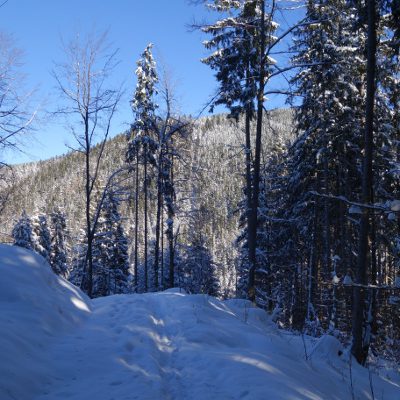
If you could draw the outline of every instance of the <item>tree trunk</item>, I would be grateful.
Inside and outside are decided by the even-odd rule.
[[[148,185],[147,178],[148,180],[147,173],[147,150],[148,152],[147,144],[144,144],[144,289],[146,293],[148,290],[148,248],[148,208]]]
[[[161,218],[162,196],[162,183],[161,185],[162,180],[163,158],[163,153],[162,148],[160,151],[158,163],[157,189],[157,201],[156,224],[156,237],[155,241],[154,270],[154,281],[155,289],[158,290],[159,284],[158,273],[159,275],[159,259],[160,237],[160,222]]]
[[[173,151],[171,151],[171,161],[170,174],[171,194],[170,192],[171,200],[170,198],[171,203],[168,208],[168,224],[167,235],[169,243],[169,286],[170,288],[174,287],[174,274],[175,270],[174,249],[174,238],[173,234],[174,216],[173,208],[174,196],[174,190],[173,192],[174,184],[173,162],[174,163]],[[173,149],[172,142],[172,137],[171,140],[171,149]]]
[[[374,0],[367,0],[368,25],[367,48],[367,85],[364,142],[363,172],[362,179],[362,202],[369,205],[372,201],[373,174],[373,132],[374,110],[375,85],[376,65],[376,48],[377,44],[376,23],[376,5]],[[369,347],[369,342],[363,342],[363,325],[365,321],[365,289],[360,287],[354,287],[353,320],[352,332],[353,336],[353,340],[351,352],[358,362],[364,366],[368,355]],[[364,207],[361,215],[359,239],[356,282],[366,286],[369,260],[369,248],[368,239],[370,227],[370,220],[369,209]]]
[[[134,273],[135,291],[137,291],[138,285],[138,221],[139,199],[139,149],[137,146],[136,151],[136,160],[135,183],[135,191],[136,189],[135,198],[135,242],[134,267]]]
[[[251,145],[251,131],[250,133],[251,126],[251,122],[250,111],[247,107],[245,118],[245,151],[246,173],[246,221],[247,227],[248,241],[250,238],[250,231],[252,231],[251,225],[252,217],[251,219],[252,196],[252,182],[251,159],[252,154]]]
[[[164,273],[165,275],[164,268],[164,201],[162,197],[161,202],[161,226],[160,230],[161,238],[161,249],[160,256],[161,266],[160,270],[161,280],[161,288],[164,289],[165,287],[165,278]]]
[[[323,270],[326,275],[329,275],[331,271],[331,251],[330,230],[329,205],[329,200],[326,196],[323,199],[323,233],[324,237],[323,246]],[[328,156],[325,151],[323,159],[323,176],[324,184],[323,193],[328,197],[330,193],[329,188],[329,171]]]
[[[89,133],[88,116],[86,112],[85,121],[85,147],[86,145],[85,154],[85,177],[86,181],[85,183],[86,205],[86,225],[87,247],[87,264],[88,262],[87,274],[84,274],[85,286],[89,297],[92,297],[93,283],[93,234],[91,224],[90,210],[91,202],[91,191],[90,168],[90,150]]]
[[[249,261],[249,271],[248,294],[249,300],[255,302],[255,274],[257,266],[256,251],[257,253],[257,231],[260,175],[261,149],[264,98],[265,78],[266,73],[265,68],[265,59],[264,61],[266,43],[265,20],[265,7],[264,0],[259,3],[261,3],[262,12],[261,17],[261,30],[260,61],[258,83],[257,110],[256,140],[255,145],[254,173],[252,183],[253,184],[252,189],[253,189],[251,207],[249,214],[249,225],[250,229],[248,233]]]

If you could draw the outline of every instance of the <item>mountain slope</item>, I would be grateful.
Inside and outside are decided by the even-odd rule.
[[[174,163],[174,175],[176,195],[175,233],[178,237],[176,253],[185,252],[185,246],[190,243],[193,231],[201,235],[215,262],[221,270],[220,274],[225,293],[232,291],[235,279],[231,272],[236,261],[236,250],[235,241],[238,235],[238,204],[243,197],[244,157],[244,132],[243,121],[236,123],[224,115],[217,115],[200,119],[195,123],[191,136],[177,145],[180,155]],[[84,226],[84,162],[82,154],[76,152],[45,161],[15,166],[14,171],[16,179],[4,209],[0,213],[0,241],[12,242],[10,235],[14,224],[24,209],[29,216],[41,213],[50,214],[57,205],[66,213],[69,234],[68,242],[71,259],[75,255],[74,250],[81,237],[81,230]],[[265,160],[271,146],[278,141],[289,142],[293,141],[293,113],[291,109],[273,110],[266,120],[263,138],[263,159]],[[125,135],[120,135],[108,141],[99,172],[99,181],[95,189],[100,191],[110,174],[124,165],[127,144]],[[131,251],[133,245],[134,199],[135,187],[127,187],[128,191],[131,195],[130,200],[123,202],[120,209],[124,222],[125,232],[129,235]],[[155,240],[156,210],[156,178],[153,171],[149,171],[151,182],[149,193],[149,227],[150,243]],[[144,201],[142,168],[140,169],[139,206],[139,264],[143,259],[143,251]],[[124,183],[132,185],[134,179],[129,179]],[[0,187],[0,201],[2,198],[2,191]],[[164,222],[168,219],[165,214]]]
[[[50,267],[39,257],[15,247],[1,246],[0,281],[8,289],[7,296],[0,299],[0,307],[11,311],[0,322],[0,353],[7,356],[7,365],[2,356],[2,372],[8,371],[8,375],[0,374],[1,400],[8,400],[107,400],[158,399],[162,400],[243,399],[252,400],[275,399],[314,399],[333,400],[352,399],[348,355],[334,338],[326,336],[318,340],[306,338],[303,346],[301,338],[277,329],[265,312],[242,300],[221,301],[202,295],[187,295],[176,289],[155,293],[111,296],[90,301],[81,293],[63,280],[51,276]],[[354,364],[351,370],[355,399],[372,399],[368,371]],[[388,382],[372,373],[371,377],[377,398],[389,400],[398,398],[400,380]],[[10,282],[8,277],[11,264],[16,271],[26,277]],[[27,350],[15,345],[21,342],[32,346]],[[51,283],[46,291],[42,284],[47,281]],[[308,360],[304,357],[304,345],[307,348]],[[17,312],[23,309],[32,317]],[[69,322],[60,326],[60,319]],[[9,342],[3,340],[8,332]],[[24,364],[13,362],[22,359]],[[48,332],[43,327],[52,327]]]

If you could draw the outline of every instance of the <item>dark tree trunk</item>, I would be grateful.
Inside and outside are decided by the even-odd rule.
[[[91,205],[91,189],[90,166],[90,153],[89,130],[89,126],[88,122],[89,118],[88,114],[86,112],[85,121],[85,181],[85,193],[86,197],[85,201],[86,221],[87,250],[86,258],[87,266],[87,270],[83,277],[84,282],[84,286],[89,297],[92,297],[93,285],[93,235],[91,223],[90,209]]]
[[[135,193],[135,233],[134,268],[134,275],[135,289],[137,292],[138,284],[138,223],[139,217],[138,219],[139,201],[139,149],[137,146],[136,153],[136,160],[135,183],[135,188],[136,192]]]
[[[146,293],[148,290],[148,184],[147,167],[148,147],[146,143],[144,145],[144,289]]]
[[[164,273],[165,275],[164,268],[164,201],[162,197],[161,202],[161,226],[160,230],[161,240],[161,247],[160,256],[161,266],[160,270],[161,280],[161,288],[164,289],[165,287],[165,278]]]
[[[310,250],[308,278],[309,278],[308,289],[308,297],[306,315],[308,320],[315,319],[315,306],[317,298],[318,272],[318,262],[319,258],[318,249],[318,236],[319,208],[319,202],[317,198],[314,208],[313,225],[312,229],[311,246]]]
[[[373,132],[374,110],[375,85],[376,65],[376,48],[377,44],[376,23],[376,5],[374,0],[367,0],[368,25],[367,48],[367,85],[364,142],[364,151],[362,177],[362,202],[369,205],[372,201],[373,173]],[[352,330],[353,340],[351,351],[353,355],[360,364],[364,365],[368,356],[369,346],[369,341],[364,342],[363,333],[363,327],[365,320],[365,288],[355,286],[354,291],[353,314],[352,320],[353,324]],[[362,211],[360,226],[356,280],[358,284],[366,285],[370,251],[368,241],[370,226],[370,217],[369,209],[364,207]]]
[[[248,239],[249,255],[249,271],[248,294],[249,300],[255,302],[255,274],[257,267],[257,260],[256,256],[257,248],[257,229],[259,197],[260,172],[261,154],[261,146],[263,118],[264,99],[265,77],[266,73],[265,68],[265,54],[266,43],[265,20],[265,7],[264,0],[260,1],[262,10],[261,21],[259,67],[257,106],[257,114],[256,137],[255,146],[254,169],[252,184],[253,193],[252,194],[249,223]]]
[[[323,199],[323,233],[324,237],[323,248],[323,269],[324,273],[328,275],[331,270],[331,257],[330,253],[331,251],[330,230],[329,205],[329,200],[326,196]],[[329,188],[329,171],[328,156],[325,152],[323,160],[323,175],[324,185],[323,192],[327,197],[330,193]]]
[[[247,229],[248,235],[251,230],[251,218],[252,196],[252,182],[251,159],[252,154],[251,145],[251,114],[249,109],[246,109],[245,120],[245,151],[246,173],[246,215]]]
[[[160,229],[161,225],[160,223],[161,219],[162,195],[162,181],[163,159],[163,153],[162,148],[160,151],[158,163],[157,189],[157,201],[156,224],[156,236],[155,240],[154,271],[154,281],[155,289],[158,290],[159,284],[159,277],[158,279],[159,271],[160,235]]]
[[[171,159],[170,164],[171,162],[170,173],[170,191],[171,189],[170,198],[171,203],[168,207],[168,223],[167,234],[169,249],[169,286],[170,288],[174,287],[174,274],[175,270],[174,249],[174,237],[173,233],[174,219],[174,212],[173,208],[174,196],[174,173],[173,169],[174,165],[174,160],[173,151],[171,151]],[[171,149],[173,149],[172,142],[172,137],[171,140]]]

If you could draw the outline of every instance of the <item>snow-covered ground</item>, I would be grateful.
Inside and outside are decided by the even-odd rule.
[[[306,338],[305,347],[301,338],[277,329],[265,312],[242,300],[221,301],[202,295],[187,295],[176,289],[158,293],[112,296],[91,301],[77,289],[64,280],[53,275],[48,265],[39,257],[28,251],[0,244],[0,400],[126,400],[141,399],[156,400],[245,399],[249,400],[308,399],[372,399],[371,385],[376,399],[400,400],[400,379],[397,373],[390,371],[391,380],[381,378],[352,363],[351,372],[348,354],[333,337],[326,336],[316,341]]]

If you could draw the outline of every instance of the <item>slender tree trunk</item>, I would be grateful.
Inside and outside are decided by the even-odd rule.
[[[169,251],[169,286],[170,288],[174,287],[175,282],[174,281],[174,250],[173,229],[173,216],[170,212],[169,215],[168,220],[169,218],[168,227],[168,234],[167,232]]]
[[[136,151],[136,160],[135,183],[135,191],[136,189],[135,196],[135,240],[134,269],[134,273],[135,291],[137,291],[138,285],[138,225],[139,217],[138,219],[139,201],[139,149],[137,146]]]
[[[317,297],[318,271],[318,263],[317,261],[319,257],[318,250],[318,239],[317,230],[319,217],[318,215],[319,205],[317,199],[314,209],[313,223],[311,241],[311,246],[310,250],[308,278],[309,278],[308,287],[308,297],[307,304],[306,317],[308,321],[315,319],[315,310],[314,306],[316,302]]]
[[[245,151],[246,173],[246,219],[248,236],[251,229],[251,218],[252,196],[252,182],[251,159],[252,154],[251,145],[251,118],[250,111],[247,107],[245,115]]]
[[[85,183],[86,205],[86,224],[87,246],[87,262],[88,264],[87,273],[85,277],[85,284],[87,291],[88,296],[91,297],[93,288],[93,234],[92,230],[90,213],[91,201],[91,189],[90,166],[90,152],[89,131],[89,127],[88,122],[89,118],[86,112],[85,121],[85,177],[86,181]]]
[[[144,289],[146,293],[148,290],[148,193],[147,160],[147,150],[148,152],[147,144],[144,144],[144,156],[145,154],[144,161]]]
[[[323,199],[323,233],[324,237],[323,248],[323,269],[324,273],[328,275],[331,270],[331,257],[330,252],[331,252],[330,229],[329,206],[329,200],[326,196]],[[325,152],[323,160],[323,168],[324,192],[323,192],[327,197],[329,194],[329,177],[328,170],[329,172],[328,157]]]
[[[162,186],[161,182],[162,180],[163,158],[163,152],[161,147],[160,151],[158,163],[157,189],[157,201],[156,224],[156,233],[155,245],[154,268],[154,281],[155,289],[158,290],[159,284],[158,273],[159,275],[159,259],[160,237],[160,227],[162,200]]]
[[[255,146],[254,171],[252,183],[253,192],[250,213],[249,225],[250,229],[248,233],[249,259],[250,266],[249,269],[248,296],[249,300],[255,302],[255,274],[257,266],[256,251],[257,253],[257,231],[260,175],[261,149],[264,98],[265,78],[266,73],[265,68],[265,54],[266,43],[265,20],[265,2],[262,0],[261,3],[262,12],[261,17],[261,28],[260,63],[258,82],[257,111],[256,139]]]
[[[173,208],[174,198],[174,173],[173,169],[174,165],[174,161],[173,150],[171,152],[170,182],[171,186],[170,201],[172,202],[168,208],[168,231],[167,235],[169,243],[169,287],[174,287],[174,274],[175,270],[174,249],[174,237],[173,233],[174,223],[174,212]],[[173,149],[173,143],[171,137],[171,149]]]
[[[164,201],[162,197],[161,202],[161,226],[160,230],[161,240],[161,250],[160,254],[161,262],[161,269],[160,267],[161,273],[161,286],[163,290],[165,287],[164,267]]]
[[[376,23],[376,5],[374,0],[367,0],[368,25],[367,48],[367,83],[366,106],[366,113],[364,137],[364,151],[363,164],[362,187],[362,202],[369,205],[372,201],[373,173],[373,132],[374,110],[375,85],[376,65],[376,48],[377,44]],[[352,329],[353,339],[351,352],[358,362],[364,366],[368,355],[369,347],[369,342],[365,343],[363,339],[363,325],[365,321],[365,289],[360,287],[354,287],[353,318],[352,317],[353,325]],[[365,286],[368,280],[367,276],[369,260],[369,248],[368,239],[370,227],[370,220],[369,209],[364,207],[361,215],[359,239],[356,282]]]

